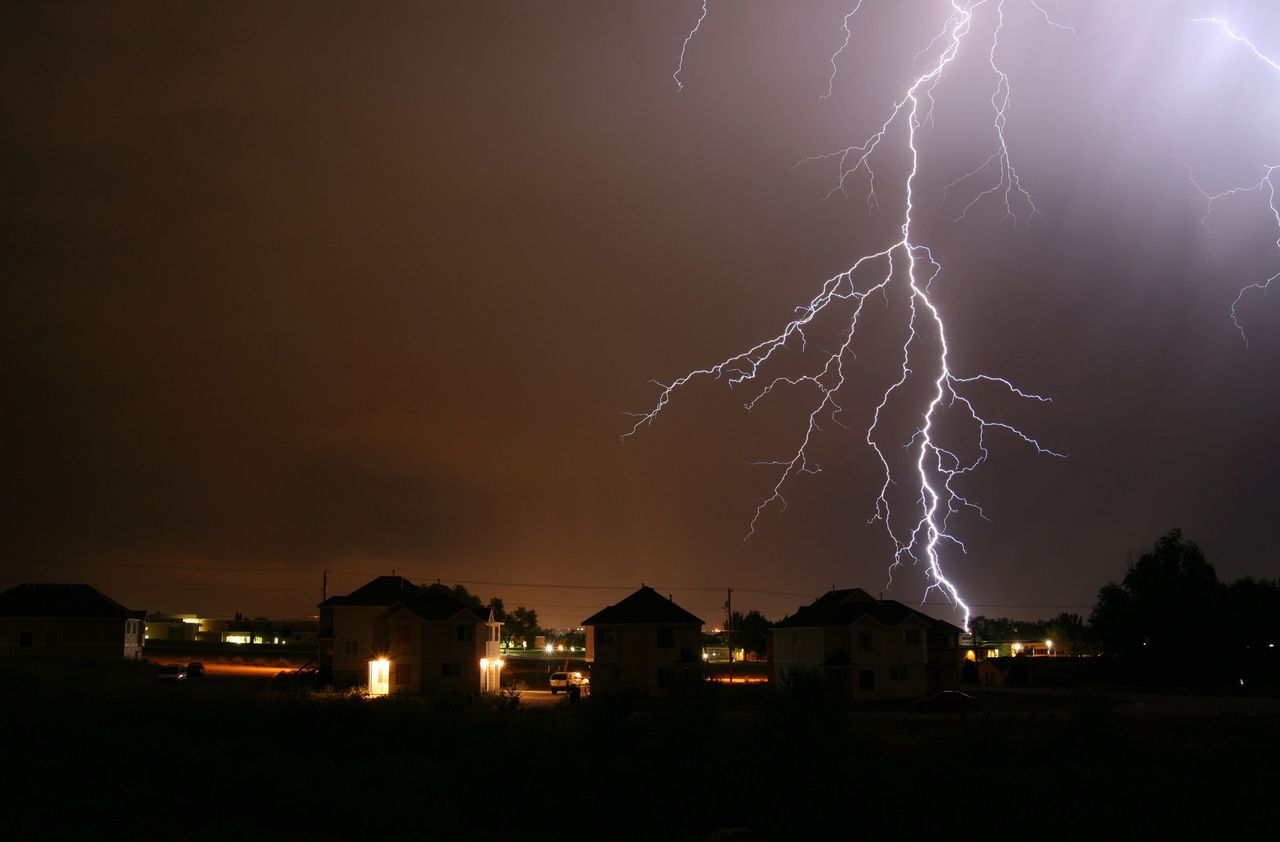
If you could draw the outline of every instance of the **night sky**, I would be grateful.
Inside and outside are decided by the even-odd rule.
[[[671,75],[698,1],[623,3],[6,3],[0,14],[0,139],[4,488],[0,588],[26,581],[86,581],[135,609],[298,616],[313,613],[325,568],[334,594],[392,570],[418,580],[658,587],[713,625],[727,585],[741,589],[733,604],[778,617],[832,586],[885,590],[891,543],[871,517],[882,476],[862,433],[896,363],[892,331],[870,328],[842,402],[852,432],[829,425],[815,447],[824,473],[799,478],[744,543],[752,512],[777,475],[749,462],[790,457],[813,397],[799,389],[743,411],[753,392],[711,380],[694,383],[636,438],[618,439],[657,397],[655,386],[772,337],[825,280],[883,243],[899,223],[901,157],[884,156],[880,214],[868,214],[861,181],[827,199],[834,166],[797,161],[865,139],[912,76],[912,57],[941,25],[945,4],[874,2],[860,12],[831,97],[823,98],[847,3],[716,2],[689,50],[679,94]],[[947,268],[934,286],[957,368],[1006,376],[1055,402],[1025,405],[992,394],[987,405],[1068,458],[1041,457],[1013,438],[992,436],[992,460],[962,486],[991,519],[957,518],[969,555],[947,550],[944,567],[979,614],[1036,617],[1089,609],[1099,587],[1173,526],[1201,545],[1223,578],[1278,575],[1274,525],[1280,521],[1280,297],[1247,296],[1240,310],[1246,345],[1228,312],[1238,290],[1279,270],[1275,223],[1260,192],[1205,208],[1188,175],[1212,193],[1256,182],[1280,157],[1280,75],[1213,27],[1184,19],[1222,12],[1266,50],[1280,54],[1280,10],[1269,4],[1061,2],[1074,34],[1051,29],[1027,2],[1009,0],[999,56],[1014,89],[1007,133],[1014,162],[1043,217],[1014,226],[993,201],[954,221],[971,195],[942,189],[991,153],[987,26],[938,91],[934,124],[920,132],[919,233]],[[545,625],[571,625],[627,592],[471,584],[472,591],[537,608]],[[905,568],[884,595],[913,604],[924,596],[923,571]],[[886,325],[900,303],[887,299],[872,311]],[[829,349],[839,324],[809,342]]]

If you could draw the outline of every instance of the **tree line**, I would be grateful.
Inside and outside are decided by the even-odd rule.
[[[976,644],[1005,640],[1052,639],[1056,650],[1066,654],[1106,656],[1117,664],[1120,677],[1161,682],[1210,684],[1237,683],[1245,686],[1273,680],[1280,662],[1280,581],[1246,577],[1229,582],[1221,580],[1201,549],[1175,528],[1157,540],[1149,551],[1130,561],[1121,581],[1104,584],[1087,621],[1074,614],[1060,614],[1051,620],[1031,621],[976,617],[970,622]]]

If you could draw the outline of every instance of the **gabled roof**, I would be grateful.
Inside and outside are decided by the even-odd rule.
[[[98,618],[145,619],[145,611],[131,610],[106,596],[91,586],[83,584],[43,584],[30,583],[17,586],[0,594],[0,617]]]
[[[395,602],[384,612],[378,616],[379,620],[385,619],[401,608],[408,610],[423,621],[439,621],[452,619],[460,612],[466,612],[480,622],[488,621],[491,611],[487,609],[477,609],[457,597],[450,588],[440,584],[433,584],[423,588],[415,588],[415,592]]]
[[[377,577],[346,596],[333,596],[320,604],[326,606],[342,605],[365,606],[387,606],[405,599],[421,590],[419,586],[402,577],[392,575]]]
[[[795,614],[775,624],[773,628],[817,628],[849,626],[864,618],[869,618],[884,626],[896,626],[913,619],[935,630],[948,630],[959,632],[958,628],[944,621],[937,620],[896,601],[876,599],[862,588],[831,590],[809,605],[801,607]]]
[[[602,610],[581,622],[582,626],[608,624],[691,624],[704,625],[703,620],[676,605],[671,599],[664,597],[648,586],[643,586],[621,601]]]

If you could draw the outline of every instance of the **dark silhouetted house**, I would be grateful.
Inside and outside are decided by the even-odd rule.
[[[958,642],[962,629],[931,617],[895,601],[876,599],[860,588],[831,591],[773,626],[770,665],[771,681],[784,686],[797,679],[799,673],[817,674],[849,700],[909,699],[959,687],[961,654]]]
[[[701,628],[704,622],[646,585],[614,605],[609,606],[582,621],[586,640],[586,660],[592,664],[591,684],[596,691],[628,686],[647,693],[660,694],[679,684],[701,680],[702,675],[701,648]]]
[[[0,594],[0,652],[26,651],[140,659],[143,647],[145,611],[130,610],[87,584],[22,584]]]
[[[454,691],[483,692],[498,689],[502,662],[499,652],[501,623],[496,622],[490,609],[478,609],[460,600],[449,588],[441,585],[420,586],[398,576],[380,576],[348,595],[333,597],[320,604],[321,627],[319,664],[322,672],[338,685],[367,684],[370,694],[380,695],[392,692],[435,693]]]
[[[978,683],[985,686],[1004,686],[1008,681],[1013,659],[993,657],[979,662],[977,668]]]

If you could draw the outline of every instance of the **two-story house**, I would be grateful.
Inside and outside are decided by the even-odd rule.
[[[895,601],[876,599],[860,588],[831,591],[773,626],[769,667],[772,681],[783,687],[801,672],[817,673],[846,698],[853,700],[908,699],[959,686],[961,653],[958,645],[959,627],[935,619]]]
[[[322,674],[338,686],[365,685],[374,696],[394,692],[434,693],[453,691],[483,692],[498,689],[502,662],[499,655],[500,627],[489,609],[478,609],[463,602],[444,585],[419,586],[400,576],[379,576],[349,594],[329,598],[320,604],[319,664]]]
[[[503,662],[500,656],[501,623],[496,621],[490,609],[477,609],[462,602],[447,587],[437,584],[422,588],[378,613],[372,620],[374,664],[370,669],[371,682],[370,693],[375,692],[376,674],[385,663],[387,690],[391,691],[435,694],[451,692],[491,692],[499,690]]]
[[[643,586],[629,596],[582,621],[586,642],[586,659],[592,666],[591,684],[598,690],[627,686],[652,694],[661,694],[680,684],[701,680],[702,664],[700,655],[702,620],[675,604],[671,597],[664,597],[648,586]]]
[[[25,651],[140,659],[144,643],[145,611],[131,610],[86,584],[22,584],[0,594],[0,652]]]

